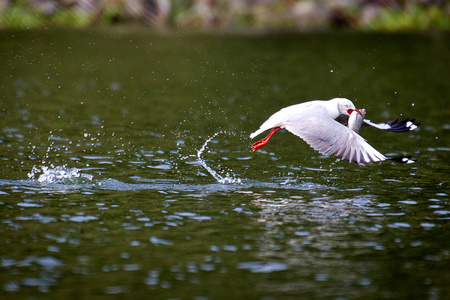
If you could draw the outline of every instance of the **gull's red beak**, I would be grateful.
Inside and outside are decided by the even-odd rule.
[[[347,112],[350,116],[351,115],[353,111],[357,111],[361,116],[363,116],[360,110],[356,109],[348,109]]]

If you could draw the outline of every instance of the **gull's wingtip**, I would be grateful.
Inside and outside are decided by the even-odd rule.
[[[414,163],[419,160],[414,158],[413,158],[410,156],[401,156],[399,157],[389,158],[389,160],[399,163],[406,164],[410,164]]]
[[[403,120],[399,121],[398,118],[393,120],[382,123],[376,124],[378,123],[372,123],[370,120],[364,119],[364,123],[373,127],[384,130],[398,133],[411,131],[417,129],[420,124],[421,123],[414,123],[416,119],[414,118],[407,118]]]

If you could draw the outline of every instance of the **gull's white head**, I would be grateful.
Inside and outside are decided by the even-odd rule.
[[[353,103],[349,99],[343,98],[336,98],[332,100],[338,101],[337,102],[337,103],[339,114],[347,115],[351,115],[351,114],[356,108]]]
[[[357,111],[361,114],[355,107],[353,103],[349,99],[343,98],[333,98],[333,99],[326,101],[322,101],[323,105],[327,110],[328,113],[331,118],[335,119],[339,116],[341,115],[345,115],[350,116],[353,111]]]

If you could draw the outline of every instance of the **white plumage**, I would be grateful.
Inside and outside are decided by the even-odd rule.
[[[337,118],[342,115],[348,116],[354,111],[359,112],[350,100],[343,98],[336,98],[326,101],[317,100],[294,105],[282,109],[274,114],[266,121],[261,125],[259,129],[250,135],[251,140],[252,139],[268,129],[272,129],[268,136],[264,139],[253,144],[253,152],[264,146],[275,132],[282,128],[301,138],[317,151],[324,155],[335,155],[350,162],[361,163],[359,162],[367,163],[387,160],[387,158],[370,145],[356,132],[335,120]]]

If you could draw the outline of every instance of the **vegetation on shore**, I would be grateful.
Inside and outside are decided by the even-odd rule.
[[[140,24],[159,29],[182,28],[200,28],[209,30],[224,29],[289,29],[305,31],[339,28],[348,28],[360,30],[400,31],[413,30],[450,30],[450,2],[443,0],[420,0],[414,1],[392,0],[341,0],[337,1],[325,0],[217,0],[24,0],[2,0],[0,4],[0,28],[29,28],[55,26],[76,27],[103,26],[111,26],[119,24]]]

